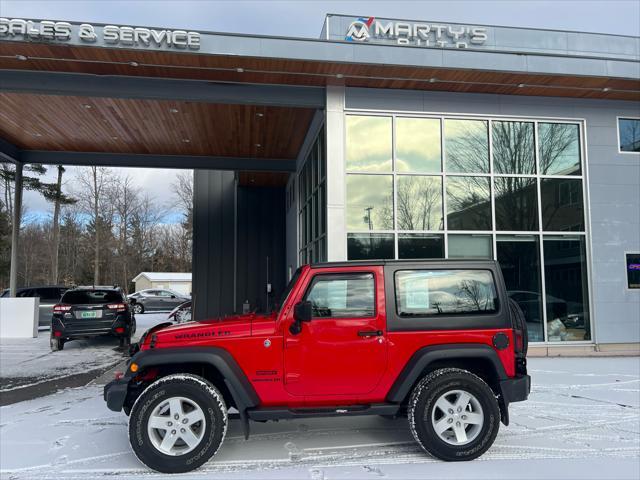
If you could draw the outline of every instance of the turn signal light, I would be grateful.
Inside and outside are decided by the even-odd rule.
[[[56,304],[55,306],[54,304],[53,311],[56,312],[61,313],[70,311],[72,307],[71,305],[60,304]]]
[[[139,367],[136,363],[132,363],[129,368],[130,368],[131,372],[135,372],[134,373],[138,371]]]
[[[118,311],[118,312],[122,311],[126,311],[127,306],[123,303],[117,303],[113,304],[109,304],[108,303],[107,308]]]

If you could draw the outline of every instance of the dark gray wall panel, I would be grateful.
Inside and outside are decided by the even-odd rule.
[[[233,312],[234,244],[235,237],[234,220],[235,172],[211,171],[194,171],[194,224],[193,247],[193,287],[194,319],[218,317]]]
[[[286,259],[285,193],[284,188],[250,187],[239,187],[237,194],[237,210],[238,214],[237,231],[237,282],[236,307],[238,311],[242,311],[242,304],[248,299],[251,310],[265,311],[272,308],[286,285]],[[272,286],[272,295],[267,299],[266,285],[269,281]]]

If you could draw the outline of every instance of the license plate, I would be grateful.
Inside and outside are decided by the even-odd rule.
[[[81,318],[97,318],[97,316],[98,316],[96,311],[83,311],[85,312],[81,312]]]

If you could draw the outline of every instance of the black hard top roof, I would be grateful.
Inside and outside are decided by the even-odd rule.
[[[335,262],[314,263],[309,266],[313,268],[342,267],[363,266],[374,266],[397,265],[409,265],[413,266],[423,264],[426,266],[438,264],[438,265],[449,264],[459,267],[461,265],[468,265],[472,266],[492,264],[496,263],[494,259],[478,258],[448,259],[428,259],[378,260],[359,260]]]

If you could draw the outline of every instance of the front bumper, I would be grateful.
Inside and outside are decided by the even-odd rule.
[[[530,394],[531,386],[531,377],[528,375],[520,375],[500,382],[500,386],[503,400],[507,406],[510,403],[522,401],[526,400]]]
[[[103,396],[107,406],[110,410],[118,412],[122,410],[127,395],[129,379],[122,379],[114,380],[105,385],[103,393]]]

